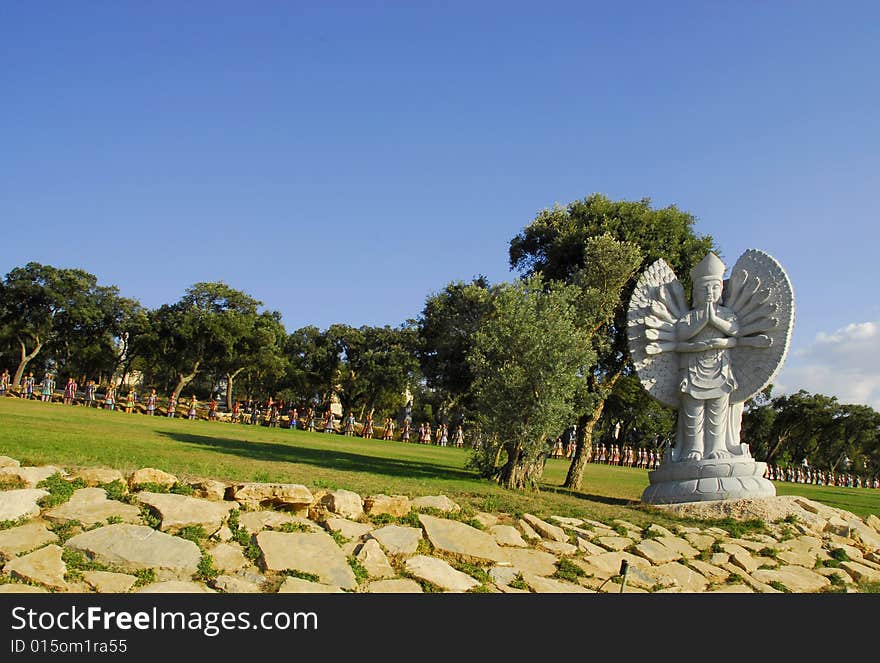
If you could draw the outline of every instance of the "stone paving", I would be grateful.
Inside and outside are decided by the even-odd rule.
[[[15,485],[0,492],[0,592],[74,592],[373,593],[476,592],[530,593],[663,592],[798,593],[880,591],[880,519],[873,515],[864,518],[796,496],[662,507],[669,515],[703,519],[762,519],[764,530],[734,535],[719,526],[644,527],[619,519],[607,523],[567,516],[468,512],[446,496],[362,495],[346,490],[313,492],[301,484],[229,483],[206,478],[184,479],[155,468],[142,468],[127,476],[108,468],[28,467],[2,456],[2,467]],[[72,484],[59,503],[48,504],[50,483],[37,485],[54,473]],[[624,560],[628,568],[625,584],[619,573]]]

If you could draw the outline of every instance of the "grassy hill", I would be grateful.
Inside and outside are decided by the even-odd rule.
[[[366,495],[375,493],[419,495],[444,494],[473,509],[576,516],[606,521],[619,517],[643,526],[653,522],[681,523],[637,501],[648,482],[646,470],[591,464],[587,467],[582,491],[573,492],[561,487],[569,461],[549,459],[540,493],[513,493],[479,477],[466,467],[469,450],[263,427],[238,424],[153,417],[6,398],[0,400],[0,455],[8,455],[26,464],[55,464],[63,467],[102,466],[128,471],[143,467],[156,467],[184,478],[199,476],[229,480],[301,483],[314,490],[344,488]],[[778,494],[798,494],[861,515],[880,514],[880,491],[777,483]]]

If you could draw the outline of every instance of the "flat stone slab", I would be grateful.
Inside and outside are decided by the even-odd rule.
[[[146,505],[156,512],[162,520],[160,527],[162,531],[174,533],[186,527],[202,527],[209,535],[218,530],[236,504],[229,502],[218,502],[174,494],[143,492],[137,494],[139,502]]]
[[[118,518],[123,522],[137,524],[141,523],[140,512],[138,507],[115,500],[109,500],[104,489],[96,487],[77,489],[68,501],[46,512],[43,516],[49,521],[55,523],[62,523],[75,520],[87,527],[100,523],[106,522],[108,518]]]
[[[643,558],[626,552],[607,552],[597,555],[593,555],[582,558],[574,558],[572,561],[583,569],[587,573],[601,579],[606,579],[613,576],[618,575],[621,565],[621,561],[626,560],[630,567],[643,568],[648,568],[651,566],[650,562]]]
[[[0,584],[0,593],[6,594],[7,593],[50,593],[47,589],[21,583],[8,583],[4,584]]]
[[[393,525],[389,525],[375,530],[369,533],[370,537],[377,540],[388,554],[397,555],[405,555],[415,553],[418,548],[419,542],[422,538],[422,531],[416,528]]]
[[[697,571],[686,566],[678,562],[671,562],[656,566],[651,570],[653,574],[657,576],[661,583],[666,584],[673,584],[678,587],[683,591],[693,593],[701,592],[707,588],[710,582],[707,578]]]
[[[343,590],[338,586],[321,583],[318,583],[295,577],[289,577],[279,586],[278,593],[343,593]]]
[[[551,524],[531,514],[523,514],[523,520],[535,531],[544,538],[560,542],[568,542],[568,537],[561,527]]]
[[[475,514],[474,519],[487,529],[489,529],[493,526],[499,524],[499,518],[493,514],[485,512],[479,512]]]
[[[212,584],[214,588],[225,593],[261,593],[261,589],[259,585],[236,576],[222,575],[216,578]]]
[[[86,583],[99,593],[128,593],[137,581],[137,577],[132,575],[119,573],[100,571],[84,571],[83,576]]]
[[[817,558],[813,555],[797,552],[784,550],[778,553],[777,558],[786,564],[800,566],[807,568],[812,568],[814,565]]]
[[[674,536],[661,536],[655,540],[685,559],[692,559],[699,556],[699,551],[692,546],[685,539],[672,535]]]
[[[429,582],[448,592],[465,592],[480,585],[478,581],[470,576],[455,569],[445,561],[435,558],[422,555],[418,555],[407,559],[405,566],[406,570],[416,577]]]
[[[149,584],[136,591],[136,593],[217,593],[211,589],[204,585],[192,581],[170,580]]]
[[[3,572],[15,578],[37,583],[61,591],[67,590],[68,586],[64,578],[66,571],[66,565],[62,560],[62,549],[53,543],[38,550],[14,559],[5,564]]]
[[[490,534],[500,546],[521,547],[523,548],[529,545],[522,537],[517,529],[508,525],[493,525],[488,528]]]
[[[605,553],[607,550],[590,542],[586,539],[579,536],[577,538],[577,547],[579,551],[587,555],[593,555]]]
[[[358,541],[375,529],[372,524],[355,522],[344,518],[327,518],[324,522],[325,528],[332,532],[337,532],[344,537],[350,540]]]
[[[880,582],[880,571],[874,569],[870,567],[860,563],[852,561],[848,561],[840,563],[840,567],[846,571],[856,582],[860,582],[864,581],[871,582]]]
[[[165,570],[179,576],[190,576],[195,573],[201,558],[201,553],[197,545],[190,541],[161,532],[145,526],[126,524],[115,524],[84,532],[69,539],[64,545],[68,548],[82,552],[91,559],[129,571],[144,569]]]
[[[357,519],[364,515],[363,500],[360,495],[352,491],[339,489],[328,493],[322,497],[320,502],[328,511],[349,519]]]
[[[549,518],[563,526],[576,527],[583,527],[584,521],[579,518],[565,517],[553,515]]]
[[[700,551],[710,549],[716,541],[715,537],[709,535],[698,533],[686,532],[683,537],[691,546]]]
[[[221,543],[207,550],[213,559],[214,567],[221,571],[228,572],[233,572],[246,567],[250,565],[250,561],[242,553],[241,547],[236,544],[225,543]]]
[[[199,478],[190,480],[186,483],[193,489],[193,496],[208,500],[217,501],[223,501],[228,487],[227,483],[221,481],[210,479]]]
[[[825,577],[808,569],[798,566],[786,565],[773,570],[760,569],[751,574],[756,580],[769,584],[774,581],[779,582],[792,592],[803,593],[817,592],[830,585],[830,581]]]
[[[41,498],[49,495],[48,491],[32,488],[0,491],[0,521],[14,521],[23,518],[31,518],[39,515],[41,510],[37,502]]]
[[[635,543],[633,539],[628,537],[614,536],[599,536],[593,542],[611,551],[621,551],[627,549]]]
[[[369,539],[360,548],[355,556],[357,560],[366,570],[371,579],[394,578],[397,574],[394,569],[390,564],[386,556],[378,542],[373,539]]]
[[[370,515],[375,515],[388,514],[397,517],[401,517],[407,515],[411,509],[411,503],[409,497],[401,495],[390,496],[381,494],[364,497],[363,511]]]
[[[252,511],[241,513],[239,517],[239,525],[251,533],[257,533],[265,529],[279,529],[286,525],[302,525],[310,531],[317,532],[322,531],[322,528],[312,521],[306,518],[295,516],[289,513],[276,511]]]
[[[55,474],[67,475],[66,471],[60,468],[53,466],[39,466],[35,467],[31,466],[24,467],[18,466],[8,466],[0,469],[0,476],[7,476],[16,477],[26,485],[26,488],[36,488],[37,484]]]
[[[356,589],[357,581],[345,555],[330,535],[324,532],[308,533],[291,533],[264,531],[256,535],[257,544],[261,549],[264,568],[271,571],[295,570],[317,575],[322,583],[336,586],[346,589]]]
[[[506,550],[509,561],[513,568],[520,572],[543,576],[550,576],[556,573],[557,569],[557,557],[551,553],[533,549],[527,549],[511,548]]]
[[[729,554],[731,563],[739,567],[743,570],[750,574],[759,569],[762,564],[759,560],[755,559],[748,550],[737,544],[729,543],[723,543],[721,546],[725,553]]]
[[[254,509],[264,506],[276,507],[283,510],[290,510],[302,516],[307,516],[308,508],[315,498],[306,486],[297,484],[286,484],[260,483],[250,482],[252,483],[235,484],[230,488],[231,498],[249,508]]]
[[[634,546],[635,553],[647,559],[653,564],[657,565],[677,560],[682,556],[675,551],[667,547],[655,539],[644,539]]]
[[[701,560],[690,560],[688,564],[705,577],[711,582],[724,582],[729,577],[730,572],[720,567]]]
[[[419,583],[411,579],[393,579],[373,581],[368,584],[365,591],[368,593],[424,593]]]
[[[114,481],[118,481],[126,486],[126,481],[121,471],[110,468],[95,468],[84,468],[73,471],[70,476],[71,479],[80,479],[86,483],[88,487],[97,487],[103,484],[113,483]]]
[[[459,521],[449,520],[419,513],[419,520],[426,533],[427,538],[437,550],[471,561],[508,562],[509,558],[504,549],[500,548],[493,537],[484,532]]]
[[[0,561],[9,559],[22,553],[31,551],[50,543],[57,542],[58,536],[48,529],[43,521],[33,521],[26,524],[5,530],[0,530]]]
[[[551,593],[555,594],[566,593],[595,593],[595,592],[582,586],[554,579],[528,573],[523,573],[523,578],[527,585],[536,593]]]
[[[178,478],[174,475],[156,468],[142,468],[135,471],[129,476],[128,482],[129,488],[134,489],[145,484],[157,484],[170,488],[178,482]]]
[[[425,496],[416,498],[411,501],[411,507],[417,509],[429,508],[438,510],[442,512],[456,512],[460,510],[460,506],[445,495],[438,495],[436,496]]]
[[[543,549],[556,555],[563,556],[570,556],[575,554],[579,551],[578,546],[570,543],[548,540],[544,541],[540,542],[539,546]]]
[[[4,455],[0,457],[0,468],[13,467],[20,467],[20,461]]]
[[[530,542],[536,542],[540,541],[542,537],[524,520],[521,518],[517,521],[517,525],[522,534],[523,538]]]

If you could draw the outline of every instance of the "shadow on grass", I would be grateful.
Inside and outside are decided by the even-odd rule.
[[[331,449],[313,449],[268,442],[250,442],[234,439],[166,431],[156,431],[161,435],[175,441],[253,460],[293,463],[312,465],[324,468],[350,472],[364,472],[404,478],[426,478],[460,480],[477,480],[476,474],[462,470],[409,460],[400,460]]]
[[[601,503],[616,506],[632,506],[639,503],[638,500],[634,500],[626,498],[622,498],[578,492],[571,489],[559,486],[551,486],[544,485],[540,488],[544,492],[564,495],[587,501]]]

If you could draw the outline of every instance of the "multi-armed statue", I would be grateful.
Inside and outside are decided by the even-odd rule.
[[[775,378],[787,354],[794,320],[794,294],[788,276],[776,260],[761,251],[749,249],[737,261],[728,280],[723,279],[725,264],[711,252],[691,272],[693,305],[688,307],[683,287],[665,261],[657,260],[640,276],[629,304],[628,319],[629,348],[638,376],[650,395],[665,405],[679,410],[675,446],[666,450],[659,468],[649,474],[650,483],[641,500],[657,504],[775,496],[775,486],[763,476],[767,465],[754,461],[747,445],[739,439],[744,402],[765,388]]]

